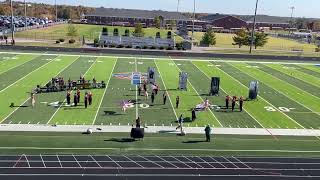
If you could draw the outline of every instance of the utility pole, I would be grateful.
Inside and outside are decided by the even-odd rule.
[[[195,19],[196,4],[196,0],[194,0],[194,5],[193,14],[193,18],[192,25],[193,23],[192,30],[192,42],[191,40],[192,44],[192,48],[193,47],[194,33]]]
[[[291,32],[292,27],[293,29],[293,15],[295,8],[293,5],[291,8],[290,6],[291,11],[290,22],[290,26],[289,29],[290,27],[289,31],[289,35]]]
[[[255,33],[256,19],[258,6],[259,0],[256,0],[256,4],[255,9],[254,19],[252,27],[251,37],[251,41],[249,53],[251,54],[252,53],[252,49],[254,44],[255,39],[254,38]]]
[[[13,0],[10,0],[11,12],[11,28],[12,34],[11,32],[12,36],[12,45],[16,44],[15,43],[14,36],[15,27],[14,22],[14,18],[13,14],[14,16],[13,9]]]
[[[27,7],[26,0],[24,0],[24,4],[25,18],[25,31],[27,28]]]
[[[56,13],[56,22],[58,22],[58,13],[57,0],[54,0],[54,4]]]

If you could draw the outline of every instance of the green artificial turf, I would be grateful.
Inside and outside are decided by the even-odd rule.
[[[214,135],[210,143],[205,142],[204,135],[193,135],[189,134],[184,137],[178,136],[174,134],[146,134],[143,141],[131,141],[129,138],[129,133],[95,133],[91,135],[87,135],[79,133],[58,133],[36,132],[0,132],[0,146],[1,154],[26,154],[30,155],[49,154],[106,154],[151,155],[199,155],[218,156],[222,155],[227,156],[273,156],[290,157],[295,156],[308,157],[306,156],[318,157],[320,154],[319,150],[320,146],[319,140],[314,137],[300,137],[278,136],[277,140],[270,136],[252,136],[230,135]]]
[[[85,124],[108,125],[130,125],[135,123],[135,119],[138,115],[146,126],[175,126],[177,117],[182,113],[185,120],[185,126],[201,127],[211,123],[214,127],[253,128],[301,128],[316,129],[320,127],[319,116],[318,89],[316,85],[318,79],[316,66],[304,65],[287,65],[248,63],[195,61],[187,61],[164,59],[150,59],[106,57],[70,56],[39,55],[27,54],[21,55],[0,53],[0,63],[7,62],[11,64],[6,67],[14,67],[6,71],[0,68],[0,77],[3,88],[0,87],[0,97],[6,99],[0,103],[2,110],[0,114],[2,123],[25,124],[38,124],[81,125]],[[45,85],[52,77],[59,76],[75,80],[79,78],[80,74],[85,74],[86,80],[94,77],[99,81],[104,81],[108,84],[106,89],[87,90],[93,92],[93,105],[85,109],[83,101],[85,90],[81,91],[81,101],[78,107],[65,107],[66,92],[36,94],[36,108],[30,108],[29,92],[38,85]],[[160,93],[156,96],[154,105],[150,101],[151,87],[148,85],[149,99],[145,99],[144,95],[136,96],[136,86],[131,85],[131,80],[122,76],[137,71],[143,73],[147,72],[148,66],[156,69],[156,81],[160,88]],[[260,96],[258,101],[246,101],[244,105],[244,111],[240,113],[237,104],[235,112],[224,109],[226,95],[248,97],[248,85],[251,80],[258,80],[260,84]],[[203,102],[207,97],[211,104],[221,108],[215,108],[211,110],[198,112],[196,121],[191,122],[191,109]],[[208,96],[211,77],[221,77],[221,87],[219,96]],[[188,72],[188,91],[177,90],[179,80],[178,76],[181,71]],[[124,112],[120,105],[122,100],[134,102],[133,107]],[[180,95],[180,107],[175,109],[175,98]],[[168,93],[167,103],[163,105],[162,96],[164,92]],[[18,107],[8,108],[12,101]],[[57,108],[49,104],[54,102],[59,103]],[[285,69],[281,71],[285,67],[295,67],[298,69]],[[307,77],[304,80],[301,76]]]

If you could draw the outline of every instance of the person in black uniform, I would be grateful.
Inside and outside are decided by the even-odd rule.
[[[146,91],[147,91],[147,85],[146,81],[144,81],[143,86],[143,90]]]
[[[139,86],[138,89],[138,95],[141,96],[141,86]]]
[[[178,108],[179,107],[180,99],[178,95],[176,98],[176,108]]]
[[[239,102],[239,107],[241,113],[243,109],[243,104],[244,100],[243,96],[241,96]]]
[[[67,93],[66,99],[67,101],[67,103],[69,106],[71,102],[71,95],[69,90]]]
[[[76,107],[78,103],[78,97],[76,92],[74,95],[74,106]]]
[[[192,113],[191,111],[192,117],[192,121],[196,120],[196,113],[195,109],[192,109]]]
[[[167,96],[166,92],[164,92],[163,95],[163,105],[165,105],[166,104]]]
[[[151,97],[151,102],[153,105],[155,97],[155,96],[154,92],[152,92]]]
[[[226,110],[227,109],[229,109],[229,105],[230,97],[231,96],[227,95],[225,101]]]
[[[237,98],[236,96],[233,96],[232,103],[232,113],[234,110]]]
[[[87,108],[88,104],[88,94],[86,92],[84,99],[85,108]]]

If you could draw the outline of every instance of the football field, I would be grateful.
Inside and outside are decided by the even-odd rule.
[[[312,63],[262,63],[258,60],[253,61],[203,60],[180,60],[168,58],[158,58],[126,57],[54,54],[10,53],[0,53],[0,123],[6,124],[93,125],[116,125],[123,126],[134,124],[137,116],[141,117],[142,123],[148,126],[175,126],[177,118],[183,113],[185,126],[200,127],[210,124],[214,127],[235,128],[301,129],[320,129],[320,66]],[[34,109],[31,105],[30,92],[38,85],[44,86],[54,77],[61,77],[65,79],[78,80],[81,74],[88,80],[95,79],[106,83],[106,89],[81,90],[80,105],[76,107],[66,105],[66,91],[39,94],[35,95],[36,103]],[[160,88],[160,92],[155,98],[155,103],[150,102],[151,89],[148,85],[149,99],[138,95],[136,86],[132,84],[132,72],[147,73],[148,66],[156,69],[156,81]],[[244,112],[239,112],[237,103],[235,112],[225,109],[225,95],[248,97],[249,89],[249,83],[254,80],[259,81],[259,93],[258,100],[244,102]],[[212,107],[208,111],[198,111],[196,121],[191,121],[191,109],[204,102],[207,97]],[[220,96],[208,96],[211,81],[211,77],[220,77]],[[177,89],[179,84],[179,72],[188,72],[188,78],[187,91],[181,91]],[[84,97],[85,91],[91,91],[93,95],[93,104],[86,109],[84,107]],[[124,112],[121,105],[123,101],[130,102],[129,108]],[[165,91],[168,95],[167,104],[163,104],[162,96]],[[177,95],[181,98],[179,108],[174,107]],[[12,102],[15,107],[9,107]]]

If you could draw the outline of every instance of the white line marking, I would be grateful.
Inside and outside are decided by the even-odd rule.
[[[120,166],[120,164],[115,161],[110,157],[107,155],[106,155],[110,160],[111,158],[111,161],[115,163],[118,167],[118,168],[122,168],[122,166]]]
[[[29,169],[31,167],[28,159],[26,155],[24,153],[24,156],[27,162]]]
[[[46,165],[41,154],[40,153],[40,157],[44,167],[46,168]]]
[[[219,162],[215,159],[212,157],[208,157],[210,158],[220,165],[225,168],[228,168],[226,166]]]
[[[96,163],[101,169],[103,167],[97,162],[95,158],[92,157],[92,155],[89,155]]]
[[[166,84],[165,83],[162,77],[163,77],[161,74],[161,73],[160,69],[159,69],[155,59],[153,59],[154,62],[161,77],[162,83],[163,84],[165,89],[167,90]],[[178,118],[176,111],[174,107],[168,91],[166,91],[168,97],[172,108],[174,113],[176,117],[177,120]]]
[[[16,84],[24,79],[28,76],[37,71],[41,69],[47,65],[53,62],[54,61],[50,61],[46,63],[34,70],[22,77],[18,80],[11,84],[5,88],[1,90],[0,89],[0,93],[4,92],[6,90]]]
[[[66,101],[66,100],[65,98],[61,104],[54,113],[51,117],[47,123],[48,125],[54,117],[58,112]],[[95,64],[97,60],[96,58],[95,62],[93,62],[84,74],[83,76],[85,77],[85,76]],[[72,94],[72,91],[71,92]]]
[[[196,90],[189,80],[188,81],[188,82],[192,88],[196,93],[201,100],[204,101],[202,97],[200,95]],[[214,114],[210,108],[209,107],[209,111],[217,121],[221,127],[224,127],[218,119]],[[176,66],[181,73],[181,70],[176,64]],[[175,63],[174,60],[173,62]]]
[[[152,161],[140,155],[138,156],[148,161],[149,162],[154,164],[162,168],[164,168],[164,167],[157,163],[158,162]]]
[[[19,64],[10,68],[5,70],[6,71],[1,72],[0,74],[2,74],[11,70],[20,66],[22,66],[27,63],[41,56],[35,56],[35,57],[27,61],[22,63],[23,64]],[[2,64],[2,62],[5,62],[3,61],[0,61],[0,64]],[[5,61],[9,61],[10,60],[5,60]]]
[[[295,62],[284,62],[264,61],[241,61],[226,59],[221,59],[196,59],[192,61],[205,61],[220,62],[224,62],[229,61],[227,62],[242,63],[246,63],[253,64],[251,63],[258,64],[278,64],[297,65],[317,65],[317,63],[313,63]],[[41,55],[49,55],[47,56],[53,55],[72,56],[79,56],[77,55],[68,54],[60,53],[45,53],[47,54],[39,53],[24,53],[18,52],[20,53],[14,52],[0,52],[0,54],[15,54],[13,55],[22,54]],[[82,55],[80,56],[92,58],[93,57],[97,57],[116,58],[120,58],[133,59],[137,57],[125,56],[106,56],[100,55],[102,56],[84,55]],[[155,59],[164,60],[168,60],[168,58],[154,57],[140,57],[138,58],[144,60],[142,59],[150,60]],[[180,61],[190,61],[190,59],[173,59],[171,60]]]
[[[77,163],[80,168],[82,168],[81,164],[79,162],[73,154],[72,155],[73,157]]]
[[[169,157],[173,158],[179,162],[185,165],[186,166],[188,166],[189,168],[193,168],[184,162],[180,160],[173,156],[171,156]]]
[[[14,113],[19,109],[19,107],[15,109],[13,110],[15,111],[13,111],[1,121],[0,120],[0,124],[3,122]],[[80,56],[78,58],[73,61],[67,66],[65,67],[56,74],[56,77],[58,75],[72,64],[74,63],[72,62],[75,62]],[[26,99],[20,106],[24,105],[26,102],[30,100],[30,97]],[[50,81],[49,79],[48,83]],[[60,56],[56,57],[57,58]]]
[[[63,168],[62,164],[58,155],[55,156],[57,157],[60,167]]]
[[[138,85],[135,86],[135,92],[136,90],[135,94],[136,98],[135,96],[136,102],[135,101],[136,106],[136,120],[139,116],[138,107]],[[137,64],[137,60],[135,57],[135,72],[138,72]],[[140,83],[141,81],[141,76],[140,78]]]

